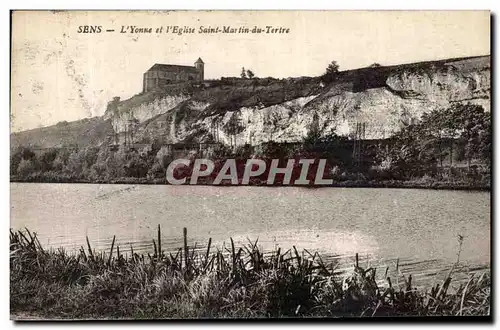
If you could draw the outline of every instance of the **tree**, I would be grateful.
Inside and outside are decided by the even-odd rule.
[[[214,148],[212,152],[212,155],[213,159],[225,159],[232,156],[232,150],[227,146],[223,144],[217,144]]]
[[[106,146],[102,146],[99,151],[95,163],[91,166],[90,170],[89,177],[92,180],[101,180],[106,178],[107,172],[106,162],[108,157],[110,156],[110,152],[108,148]]]
[[[438,157],[440,166],[442,169],[443,165],[443,160],[447,153],[443,144],[443,140],[449,140],[446,134],[451,133],[444,129],[444,117],[441,111],[435,110],[429,113],[424,113],[421,118],[421,122],[419,134],[426,134],[426,142],[424,145],[425,148],[431,148],[435,149],[434,152]]]
[[[491,142],[490,125],[491,121],[491,117],[489,113],[485,112],[482,106],[470,103],[464,104],[456,103],[446,109],[440,111],[436,110],[422,117],[423,127],[432,135],[438,138],[441,145],[441,139],[445,139],[449,141],[450,164],[453,164],[453,160],[454,146],[464,148],[456,151],[463,155],[469,166],[473,158],[482,158],[488,155],[481,152],[488,149],[487,145]],[[486,149],[480,147],[486,145]],[[441,147],[439,151],[443,152]]]
[[[247,159],[252,158],[253,151],[254,151],[252,146],[248,143],[246,144],[238,146],[234,152],[235,157],[238,158],[246,160]]]
[[[157,152],[155,157],[159,164],[165,169],[167,169],[168,166],[173,159],[173,155],[171,153],[170,149],[167,147],[163,147]]]
[[[132,116],[131,115],[127,123],[127,129],[126,131],[129,144],[134,143],[134,135],[139,125],[140,121]]]
[[[336,61],[332,61],[328,66],[326,70],[326,73],[329,74],[335,74],[339,72],[339,66],[337,62]]]
[[[481,130],[479,131],[478,136],[479,144],[477,152],[481,159],[485,160],[489,168],[491,165],[492,139],[491,122],[491,113],[485,113],[484,118],[484,123]]]
[[[268,133],[269,135],[268,141],[272,141],[273,139],[273,133],[276,128],[277,130],[277,128],[279,124],[282,119],[280,113],[279,113],[275,111],[267,111],[264,115],[264,131]]]
[[[31,159],[24,159],[23,157],[19,163],[17,170],[18,175],[22,176],[20,177],[25,177],[31,174],[35,171],[35,167]]]
[[[30,148],[26,147],[18,147],[12,154],[10,164],[10,170],[11,174],[13,174],[17,173],[18,167],[22,159],[23,160],[30,160],[32,164],[34,164],[36,160],[36,155]]]
[[[246,72],[244,67],[242,67],[241,74],[240,73],[241,78],[246,79],[247,77]]]
[[[490,159],[487,151],[489,146],[489,150],[491,153],[491,114],[484,111],[483,107],[475,104],[468,103],[466,104],[456,104],[451,107],[451,114],[458,125],[459,129],[458,133],[459,135],[458,139],[460,144],[465,148],[464,152],[469,168],[472,158],[484,158],[489,161]]]
[[[224,127],[226,132],[229,136],[231,141],[231,145],[237,146],[236,145],[236,136],[242,132],[243,130],[244,132],[245,127],[242,123],[240,113],[239,111],[235,111],[232,115],[229,120]]]
[[[419,123],[415,124],[409,124],[391,138],[392,142],[387,155],[385,155],[386,159],[380,160],[390,162],[390,170],[393,176],[397,179],[404,179],[422,176],[422,175],[435,172],[437,162],[434,150],[430,148],[432,139],[429,137],[428,132],[425,128],[425,123]]]
[[[124,168],[126,153],[124,149],[119,149],[118,151],[109,153],[108,157],[105,161],[106,175],[107,180],[115,178],[121,178],[126,176]]]
[[[69,157],[71,153],[68,149],[64,148],[58,150],[57,156],[54,160],[52,164],[52,170],[57,171],[63,171],[67,164]]]
[[[146,155],[141,155],[136,152],[129,152],[125,154],[123,168],[125,172],[125,177],[146,177],[149,169],[146,157]]]
[[[78,151],[79,150],[75,150],[69,155],[66,166],[64,170],[65,172],[73,177],[79,178],[82,175],[83,171],[83,154]]]
[[[49,149],[45,151],[40,155],[39,159],[40,169],[42,172],[51,171],[53,168],[53,163],[57,157],[58,153],[56,149]]]
[[[255,75],[251,70],[247,70],[246,73],[249,79],[252,79]]]
[[[303,141],[304,158],[311,158],[326,159],[329,166],[335,166],[347,169],[352,168],[353,163],[352,150],[348,138],[344,136],[339,136],[334,130],[322,133],[319,126],[319,119],[317,114],[315,114],[307,135]]]
[[[311,123],[309,127],[307,135],[304,140],[304,144],[307,145],[313,145],[317,142],[318,142],[321,137],[321,132],[319,126],[319,118],[317,113],[314,113],[312,122]]]
[[[368,67],[372,68],[381,67],[381,65],[380,64],[375,62],[375,63],[372,64]]]
[[[158,162],[154,162],[150,168],[149,169],[147,175],[150,178],[164,178],[166,173],[164,167]]]
[[[391,138],[392,142],[390,153],[386,158],[390,160],[392,173],[399,177],[418,176],[434,172],[438,159],[442,168],[442,159],[449,154],[451,166],[453,162],[454,149],[462,147],[458,154],[462,154],[470,167],[471,160],[475,158],[486,161],[489,166],[491,154],[491,115],[483,110],[482,106],[471,104],[456,104],[444,110],[435,110],[423,115],[418,123],[407,125],[398,133]],[[445,148],[448,144],[449,148]]]
[[[118,114],[118,106],[120,102],[120,97],[113,97],[113,100],[108,102],[107,107],[105,113],[109,113],[113,115],[113,116],[117,116]]]
[[[337,77],[339,72],[339,66],[337,62],[336,61],[332,61],[328,66],[325,73],[322,77],[322,80],[327,83],[334,81]]]

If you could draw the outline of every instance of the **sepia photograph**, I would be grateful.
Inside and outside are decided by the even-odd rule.
[[[491,320],[492,217],[491,12],[484,10],[397,11],[273,10],[181,10],[159,11],[131,10],[11,10],[10,15],[10,228],[9,237],[10,319],[15,321],[68,320],[317,319],[460,319]]]

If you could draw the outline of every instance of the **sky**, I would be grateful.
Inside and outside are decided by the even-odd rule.
[[[64,120],[70,121],[104,114],[107,102],[115,96],[125,99],[142,92],[142,74],[155,63],[192,65],[200,56],[205,63],[205,79],[212,79],[239,75],[242,67],[250,69],[259,77],[279,77],[316,76],[322,74],[329,63],[335,59],[342,70],[367,66],[375,62],[388,65],[449,58],[490,54],[490,13],[485,11],[201,11],[140,12],[124,11],[70,11],[60,12],[38,11],[16,11],[12,17],[11,64],[11,128],[13,132],[51,125]],[[199,33],[201,27],[222,27],[241,28],[267,27],[289,29],[289,33]],[[137,28],[152,28],[152,33],[120,33],[122,27],[133,26]],[[167,26],[194,29],[194,33],[175,34],[166,32]],[[101,33],[78,33],[80,27],[86,25],[101,26]],[[155,33],[158,27],[163,27],[162,33]]]

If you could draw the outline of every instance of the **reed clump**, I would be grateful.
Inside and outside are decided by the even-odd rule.
[[[10,278],[11,312],[13,316],[26,314],[53,319],[119,319],[228,318],[401,316],[490,315],[490,277],[488,273],[472,276],[467,283],[451,291],[451,272],[445,280],[426,291],[418,290],[412,285],[412,277],[401,275],[404,280],[394,284],[388,276],[385,285],[377,285],[375,268],[363,269],[356,260],[352,274],[340,276],[333,263],[326,264],[317,252],[313,254],[305,250],[299,253],[296,248],[286,251],[279,250],[264,254],[254,241],[238,248],[231,239],[230,247],[221,249],[213,248],[210,239],[204,252],[188,246],[186,238],[183,246],[175,253],[167,253],[162,249],[160,227],[158,227],[158,239],[153,241],[154,254],[137,254],[130,246],[127,253],[113,242],[109,252],[95,252],[89,242],[75,254],[70,254],[62,249],[44,249],[33,232],[27,231],[10,231]]]

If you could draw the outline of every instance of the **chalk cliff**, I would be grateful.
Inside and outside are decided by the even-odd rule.
[[[122,139],[127,131],[135,142],[148,143],[157,138],[169,143],[184,142],[204,142],[216,139],[224,143],[255,144],[272,140],[293,142],[301,140],[307,133],[313,121],[317,120],[321,133],[326,134],[333,130],[339,134],[349,136],[355,133],[356,123],[366,123],[366,139],[385,138],[401,129],[402,125],[418,118],[424,113],[436,109],[444,109],[454,103],[476,103],[490,111],[490,56],[476,57],[417,63],[385,67],[372,67],[340,72],[335,81],[325,85],[320,78],[307,77],[284,79],[241,79],[231,78],[209,81],[202,84],[177,84],[166,90],[141,94],[127,100],[117,102],[107,110],[104,116],[93,120],[105,128],[105,132],[99,131],[99,138],[85,139],[85,144],[109,143],[109,136],[115,133]],[[32,131],[11,134],[13,145],[29,142],[34,145],[42,141],[44,147],[63,144],[55,138],[40,138]],[[46,132],[49,128],[41,128],[40,133]]]

